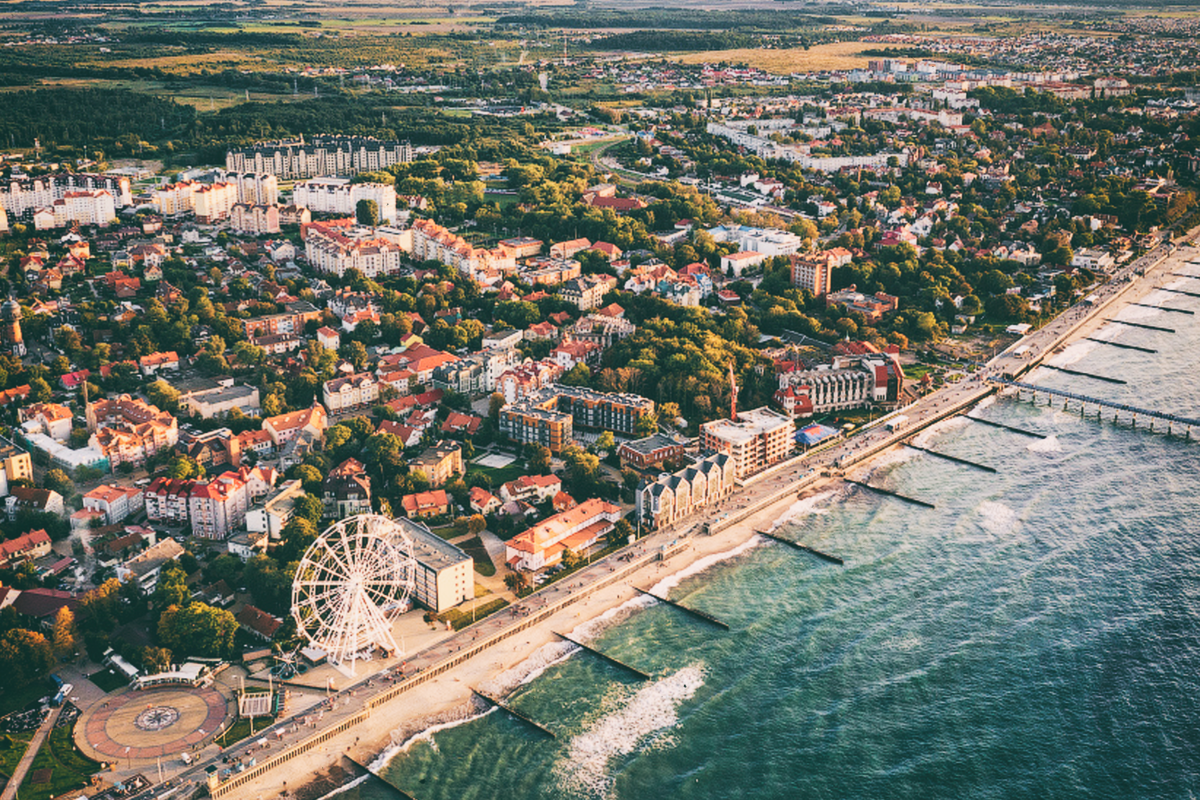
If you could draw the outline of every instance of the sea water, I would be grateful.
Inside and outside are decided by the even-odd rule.
[[[841,567],[758,537],[734,551],[664,582],[659,590],[732,626],[726,631],[645,597],[577,633],[591,645],[651,675],[648,681],[568,645],[555,645],[507,684],[510,704],[557,733],[554,740],[500,711],[431,732],[381,759],[380,775],[417,800],[593,798],[946,798],[1194,798],[1200,790],[1200,444],[1080,416],[1077,410],[1001,398],[971,413],[1045,435],[1039,439],[960,419],[923,434],[923,446],[997,468],[995,475],[903,448],[858,473],[874,483],[937,505],[932,510],[842,485],[783,512],[776,532],[846,559]],[[1174,334],[1109,325],[1095,337],[1157,349],[1156,355],[1082,341],[1050,362],[1129,381],[1123,386],[1041,369],[1031,377],[1038,384],[1200,418],[1200,324],[1184,316],[1131,307],[1120,315],[1178,329]],[[393,796],[383,781],[369,781],[348,792],[346,799]],[[1143,302],[1200,310],[1200,302],[1159,292]]]

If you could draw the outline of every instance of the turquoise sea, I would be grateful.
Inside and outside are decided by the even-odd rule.
[[[1200,444],[1079,416],[1079,412],[1003,398],[985,402],[972,414],[1047,435],[1037,439],[958,418],[922,434],[918,444],[998,468],[994,475],[910,450],[898,450],[860,472],[879,484],[936,504],[932,511],[853,488],[835,488],[798,503],[779,522],[779,532],[846,559],[844,568],[758,538],[716,562],[666,581],[659,589],[730,624],[726,632],[665,605],[642,599],[576,631],[590,644],[653,675],[647,681],[566,645],[550,645],[509,680],[510,704],[556,731],[554,740],[497,711],[423,735],[380,757],[380,779],[358,784],[340,794],[346,799],[396,797],[389,784],[420,800],[592,798],[908,798],[958,800],[997,798],[1195,798],[1200,785]],[[1042,369],[1031,377],[1037,383],[1199,417],[1200,325],[1186,316],[1130,307],[1120,317],[1177,328],[1175,334],[1108,325],[1096,337],[1157,349],[1154,355],[1083,341],[1051,362],[1130,381],[1120,386]],[[1143,302],[1200,311],[1200,300],[1158,292]]]

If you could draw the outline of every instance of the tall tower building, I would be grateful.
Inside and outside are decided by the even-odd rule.
[[[0,339],[5,347],[9,349],[12,354],[18,357],[23,357],[27,352],[23,340],[20,323],[22,316],[21,308],[15,299],[11,297],[0,307]]]

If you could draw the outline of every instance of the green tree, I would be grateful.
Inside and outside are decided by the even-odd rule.
[[[323,476],[320,471],[314,466],[307,464],[302,464],[295,469],[294,478],[301,480],[304,490],[308,493],[314,495],[322,493]]]
[[[167,476],[174,479],[203,479],[206,474],[204,467],[193,458],[184,454],[180,454],[172,458],[168,465]]]
[[[161,409],[173,413],[177,411],[181,393],[164,380],[158,379],[147,387],[146,394],[151,403]]]
[[[468,532],[473,535],[477,535],[487,528],[487,520],[481,514],[472,514],[468,520]]]
[[[376,201],[371,199],[363,199],[358,201],[356,208],[356,221],[360,224],[370,226],[374,226],[378,225],[380,218],[380,214],[379,207]]]
[[[158,633],[160,644],[178,654],[205,657],[227,657],[233,655],[238,624],[232,612],[210,606],[201,602],[194,602],[184,607],[172,606],[166,609],[159,620]]]
[[[64,497],[69,497],[74,491],[75,486],[72,480],[64,470],[55,468],[48,471],[45,475],[43,481],[43,487],[52,491],[56,491]]]
[[[110,578],[96,588],[84,595],[80,603],[80,617],[85,623],[86,629],[107,632],[117,625],[120,606],[120,581],[115,578]]]
[[[652,435],[658,431],[658,419],[656,415],[652,413],[643,416],[639,418],[635,426],[635,431],[637,435],[643,437]]]
[[[181,607],[189,605],[192,601],[190,591],[187,586],[187,574],[181,566],[174,562],[169,562],[161,570],[153,595],[153,604],[156,609],[161,610],[172,606]]]
[[[584,363],[578,363],[570,370],[560,378],[560,382],[565,385],[586,387],[590,385],[591,371]]]
[[[42,378],[38,377],[30,380],[29,384],[31,389],[30,396],[31,401],[37,403],[46,402],[50,399],[52,391],[50,385]]]
[[[528,470],[530,474],[548,474],[551,470],[551,460],[552,454],[549,448],[540,444],[535,443],[529,446],[528,465]]]
[[[148,674],[155,674],[170,671],[172,664],[173,653],[169,648],[146,646],[141,650],[141,658],[144,671]]]
[[[612,432],[605,430],[598,437],[595,444],[595,449],[602,452],[612,450],[615,446],[615,439]]]

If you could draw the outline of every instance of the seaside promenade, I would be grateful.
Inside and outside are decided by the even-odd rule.
[[[402,665],[371,675],[330,696],[321,705],[278,722],[257,735],[267,746],[255,746],[255,765],[229,775],[224,757],[250,750],[249,743],[200,760],[167,782],[140,793],[139,798],[169,797],[185,786],[207,783],[213,798],[266,796],[262,780],[270,774],[291,778],[293,787],[334,760],[342,749],[332,749],[335,739],[377,715],[391,712],[391,703],[497,645],[661,561],[688,550],[696,536],[724,531],[811,486],[901,443],[928,426],[966,410],[998,389],[986,380],[991,376],[1019,376],[1030,370],[1135,287],[1148,292],[1157,274],[1183,256],[1195,258],[1200,252],[1188,246],[1173,254],[1171,245],[1160,245],[1118,271],[1105,285],[1037,331],[1031,333],[962,380],[939,389],[902,410],[906,420],[891,430],[880,420],[850,438],[791,459],[743,482],[743,487],[723,503],[650,534],[505,609],[408,658]]]

